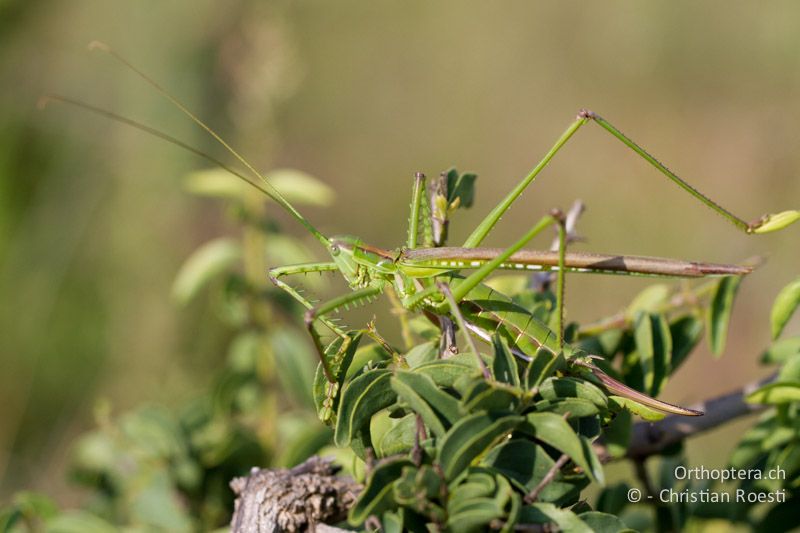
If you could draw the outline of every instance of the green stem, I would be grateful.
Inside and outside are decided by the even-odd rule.
[[[444,296],[450,307],[450,312],[454,317],[459,328],[462,332],[467,342],[475,356],[481,369],[484,379],[491,380],[492,376],[486,364],[483,360],[470,334],[465,321],[454,296],[450,289],[449,285],[443,282],[438,282],[437,286]]]
[[[563,214],[559,212],[557,213],[559,246],[559,259],[557,277],[557,293],[556,297],[557,305],[557,317],[556,315],[557,324],[558,346],[562,351],[564,346],[564,310],[565,288],[565,258],[567,238],[565,220]]]
[[[702,284],[693,290],[688,294],[678,294],[669,301],[655,308],[653,312],[660,313],[670,313],[694,305],[703,298],[710,296],[719,282],[715,280]],[[613,329],[626,328],[630,326],[631,322],[627,312],[623,311],[611,316],[596,321],[580,328],[578,332],[578,338],[584,338],[591,337]]]

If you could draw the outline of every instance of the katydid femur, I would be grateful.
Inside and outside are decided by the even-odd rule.
[[[401,249],[387,250],[368,245],[353,236],[326,237],[309,221],[251,164],[208,126],[167,91],[105,44],[94,42],[89,47],[106,52],[138,75],[217,141],[246,168],[247,173],[239,171],[175,138],[135,121],[81,102],[58,96],[45,97],[43,101],[54,100],[78,106],[148,132],[203,157],[265,193],[301,224],[330,253],[331,261],[271,268],[269,278],[307,309],[305,322],[320,356],[321,367],[333,390],[342,379],[327,359],[315,325],[318,321],[345,340],[348,334],[328,317],[332,313],[373,300],[390,286],[405,309],[424,313],[427,317],[450,316],[469,337],[469,332],[488,342],[496,333],[505,338],[515,355],[537,368],[539,382],[555,372],[589,373],[610,391],[662,411],[685,415],[698,415],[702,413],[653,399],[616,381],[592,364],[592,357],[563,341],[563,288],[565,272],[581,272],[684,277],[743,275],[751,271],[750,267],[631,256],[589,254],[567,252],[563,216],[556,210],[543,217],[515,243],[504,249],[479,248],[482,242],[512,205],[577,131],[588,122],[594,122],[623,143],[669,179],[745,233],[762,233],[781,229],[800,219],[800,211],[787,211],[762,217],[755,222],[747,223],[692,187],[607,121],[591,111],[582,110],[541,160],[483,220],[460,247],[432,247],[431,226],[424,176],[418,174],[414,183],[407,242]],[[513,301],[483,283],[494,271],[506,269],[557,272],[556,327],[551,329]],[[316,306],[280,278],[288,275],[327,271],[339,271],[353,291]],[[522,249],[538,234],[554,224],[559,229],[559,246],[557,252],[541,252]],[[467,275],[460,275],[463,270],[473,270]]]

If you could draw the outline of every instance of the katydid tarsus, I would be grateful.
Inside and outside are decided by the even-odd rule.
[[[417,174],[413,189],[407,242],[403,248],[387,250],[371,246],[352,236],[325,236],[270,184],[268,179],[208,126],[167,91],[105,44],[94,42],[89,47],[108,53],[153,87],[225,148],[247,170],[241,172],[217,159],[149,126],[82,102],[59,96],[48,96],[43,99],[75,105],[150,133],[192,152],[229,172],[265,193],[303,226],[330,254],[330,261],[271,268],[268,274],[272,281],[306,308],[305,322],[320,356],[321,366],[334,394],[339,379],[326,357],[316,324],[320,323],[345,340],[348,334],[329,317],[332,313],[371,301],[391,286],[403,308],[430,316],[450,316],[465,330],[487,342],[497,333],[505,338],[514,354],[536,366],[542,379],[555,372],[590,373],[611,392],[627,397],[661,411],[685,415],[703,414],[651,398],[616,381],[592,364],[592,356],[563,342],[563,297],[564,277],[567,272],[684,277],[743,275],[751,271],[750,267],[644,257],[567,252],[563,217],[557,209],[543,217],[512,245],[506,248],[480,248],[481,244],[500,219],[574,134],[588,122],[595,122],[673,182],[745,233],[761,233],[783,228],[800,218],[800,211],[787,211],[762,217],[753,223],[747,223],[692,187],[607,121],[591,111],[582,110],[541,160],[483,220],[460,247],[432,247],[431,219],[424,176]],[[555,271],[557,275],[556,306],[556,326],[552,329],[507,297],[482,282],[497,270],[534,271]],[[339,271],[353,291],[323,303],[315,305],[282,279],[289,275]],[[554,224],[559,230],[559,250],[544,252],[523,249],[533,238]]]

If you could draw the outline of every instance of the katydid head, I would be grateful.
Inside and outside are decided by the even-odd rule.
[[[349,235],[333,236],[329,242],[328,248],[333,260],[351,287],[362,287],[368,285],[376,275],[390,275],[397,271],[396,261],[398,257],[396,253],[367,245],[359,238]]]

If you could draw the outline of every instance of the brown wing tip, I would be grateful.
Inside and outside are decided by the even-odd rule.
[[[736,276],[743,276],[751,273],[765,262],[763,258],[759,257],[755,257],[747,260],[740,264],[721,264],[697,262],[692,264],[694,271],[701,275]]]

